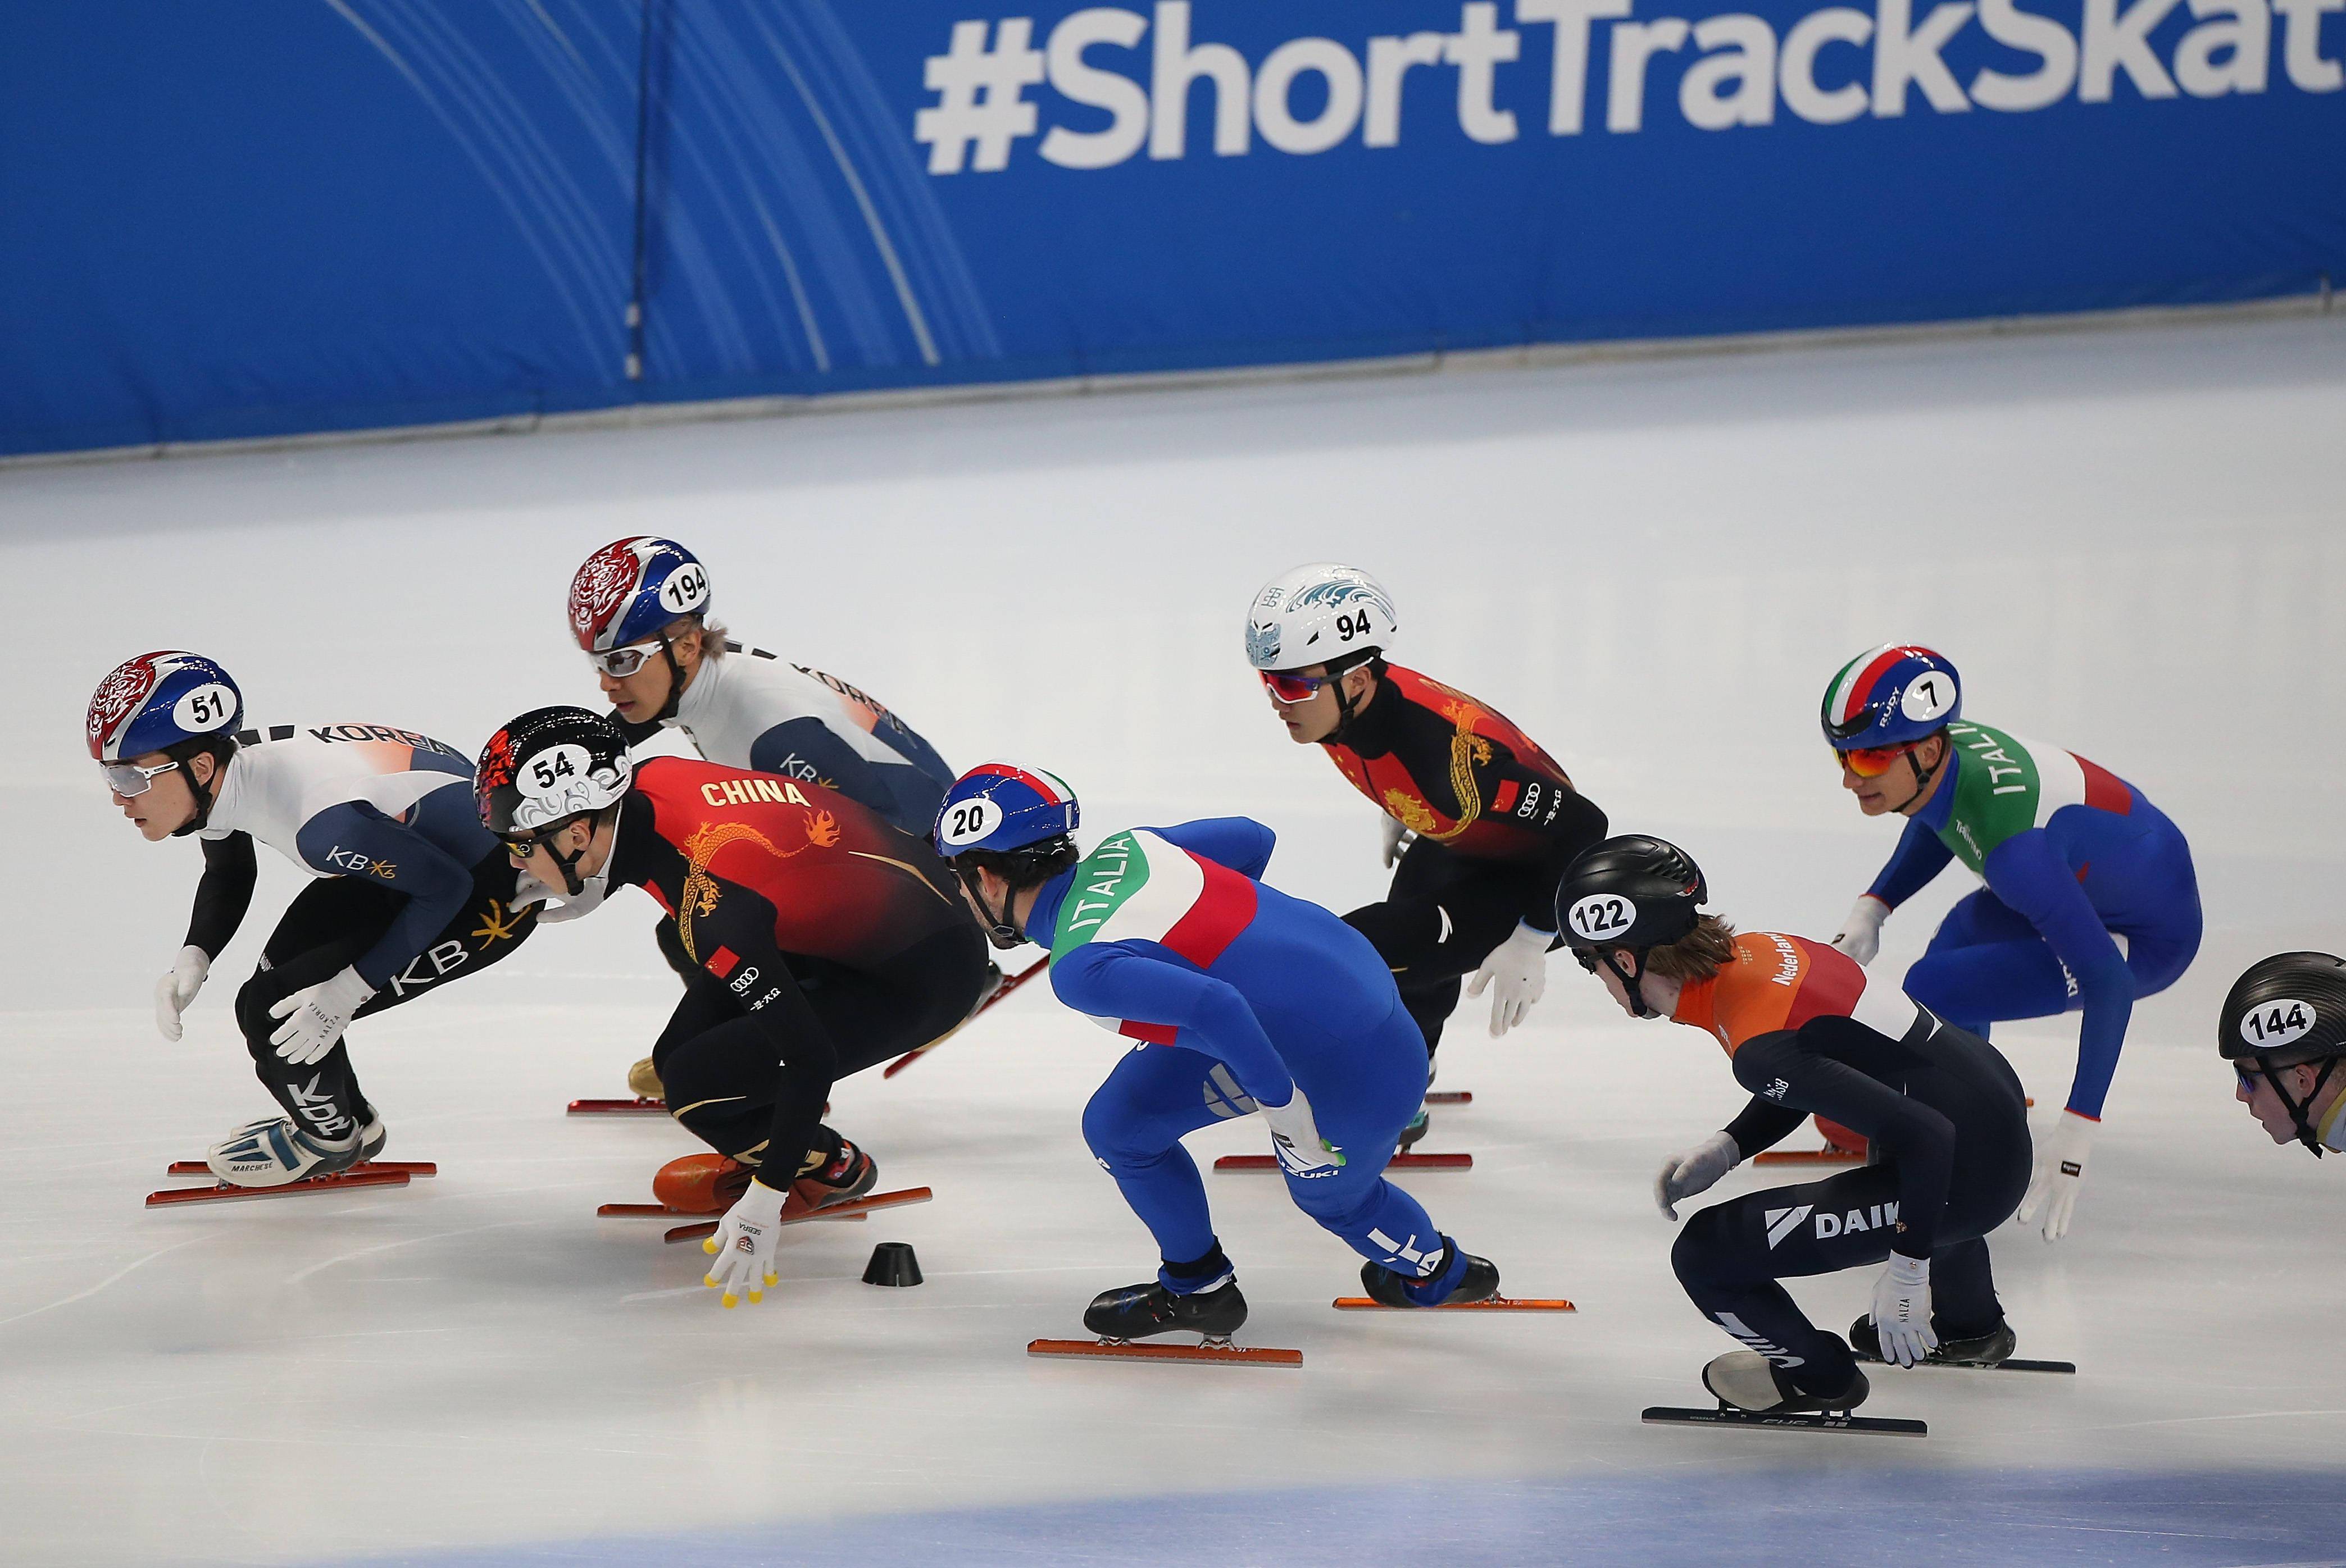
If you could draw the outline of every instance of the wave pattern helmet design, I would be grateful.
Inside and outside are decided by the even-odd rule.
[[[1865,652],[1843,666],[1830,682],[1821,705],[1821,722],[1830,746],[1840,751],[1900,746],[1921,740],[1962,718],[1961,679],[1952,662],[1932,649],[1916,645],[1890,644]]]
[[[712,592],[707,569],[691,552],[674,541],[656,536],[634,536],[612,542],[591,555],[573,576],[566,610],[572,635],[582,650],[593,655],[649,639],[679,616],[708,612]]]
[[[1246,628],[1247,655],[1251,667],[1265,671],[1293,670],[1321,663],[1337,668],[1372,654],[1389,652],[1399,631],[1393,598],[1374,577],[1357,567],[1325,562],[1297,566],[1271,580],[1258,594],[1250,608]]]
[[[244,715],[240,689],[221,666],[207,657],[179,649],[145,653],[119,665],[98,684],[86,712],[86,737],[90,757],[104,765],[155,752],[199,737],[236,731]]]
[[[974,850],[1009,854],[1067,837],[1079,826],[1079,807],[1073,790],[1053,773],[1008,761],[991,761],[971,769],[955,781],[942,801],[931,835],[940,855],[949,860]]]
[[[536,708],[515,718],[492,736],[475,762],[474,799],[482,823],[493,833],[508,840],[535,835],[574,816],[611,806],[625,795],[632,779],[632,766],[622,734],[603,716],[573,706]]]

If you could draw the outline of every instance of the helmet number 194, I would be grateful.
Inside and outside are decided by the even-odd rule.
[[[1576,901],[1568,911],[1567,921],[1576,935],[1594,941],[1624,935],[1636,922],[1636,911],[1630,901],[1617,895],[1592,894]]]

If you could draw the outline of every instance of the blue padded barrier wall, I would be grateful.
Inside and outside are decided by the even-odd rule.
[[[1158,0],[1086,6],[995,0],[331,0],[189,6],[165,0],[14,7],[0,43],[0,453],[271,434],[673,401],[1250,364],[1517,344],[1891,323],[2249,299],[2321,289],[2346,263],[2346,0],[1783,0],[1739,11],[1668,0]]]

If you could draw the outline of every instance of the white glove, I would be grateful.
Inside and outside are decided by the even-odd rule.
[[[199,946],[183,946],[174,962],[172,969],[158,979],[154,990],[156,1020],[159,1033],[168,1041],[178,1042],[182,1036],[181,1014],[192,1002],[208,976],[210,959]]]
[[[2043,1210],[2042,1237],[2048,1243],[2058,1240],[2067,1230],[2090,1151],[2096,1121],[2064,1109],[2050,1135],[2040,1144],[2032,1181],[2015,1216],[2025,1225],[2035,1224]]]
[[[583,879],[583,892],[573,899],[565,891],[546,885],[526,871],[519,876],[514,896],[508,902],[508,910],[516,913],[532,904],[543,904],[538,919],[540,924],[560,923],[579,918],[597,908],[607,892],[607,874]]]
[[[1654,1194],[1658,1207],[1666,1217],[1674,1221],[1678,1218],[1675,1204],[1710,1188],[1739,1162],[1741,1156],[1733,1139],[1723,1129],[1692,1148],[1666,1160],[1655,1181]]]
[[[1926,1358],[1940,1343],[1931,1322],[1933,1311],[1929,1258],[1916,1259],[1893,1252],[1873,1291],[1872,1313],[1883,1359],[1909,1369]]]
[[[1290,1101],[1280,1106],[1260,1105],[1270,1129],[1277,1156],[1285,1172],[1302,1180],[1332,1176],[1347,1162],[1341,1150],[1324,1139],[1318,1129],[1308,1100],[1298,1084]]]
[[[743,1294],[751,1304],[760,1302],[765,1288],[779,1283],[772,1265],[781,1211],[789,1195],[753,1176],[742,1196],[723,1217],[717,1233],[703,1242],[704,1251],[719,1258],[704,1277],[704,1285],[723,1290],[719,1304],[729,1309],[737,1306]]]
[[[1414,841],[1415,835],[1399,820],[1388,814],[1381,819],[1382,840],[1382,864],[1388,868],[1393,867],[1410,844]]]
[[[1841,951],[1862,966],[1870,963],[1878,953],[1880,931],[1891,912],[1890,906],[1879,898],[1868,893],[1859,899],[1830,945]]]
[[[270,1037],[279,1057],[297,1066],[312,1064],[330,1053],[352,1017],[375,993],[348,966],[323,983],[298,991],[278,1001],[270,1008],[271,1016],[286,1020]]]
[[[1555,932],[1540,932],[1520,921],[1513,934],[1487,955],[1464,989],[1466,997],[1476,998],[1495,981],[1490,1030],[1491,1037],[1497,1038],[1520,1023],[1544,993],[1547,947],[1555,939]]]

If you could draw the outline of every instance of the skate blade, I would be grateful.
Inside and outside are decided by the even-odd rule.
[[[1461,1105],[1474,1103],[1474,1094],[1470,1091],[1439,1091],[1427,1093],[1423,1097],[1424,1104],[1431,1105]]]
[[[1469,1154],[1398,1154],[1384,1165],[1387,1170],[1464,1170],[1473,1168],[1473,1156]],[[1236,1155],[1217,1157],[1213,1168],[1219,1172],[1278,1172],[1280,1168],[1278,1157],[1272,1155]]]
[[[1918,1364],[1918,1369],[1924,1368],[1981,1371],[2011,1371],[2052,1374],[2076,1375],[2076,1364],[2069,1361],[2009,1358],[2001,1362],[1990,1363],[1972,1361],[1929,1359]],[[1866,1364],[1887,1365],[1879,1358],[1854,1351],[1854,1359]]]
[[[1571,1300],[1561,1298],[1515,1298],[1497,1297],[1476,1301],[1446,1303],[1428,1308],[1392,1308],[1366,1297],[1339,1297],[1331,1303],[1335,1309],[1346,1311],[1392,1311],[1413,1312],[1473,1311],[1576,1312],[1577,1308]]]
[[[436,1162],[387,1161],[362,1161],[344,1175],[366,1172],[403,1172],[413,1177],[428,1177],[437,1176]],[[208,1163],[199,1161],[171,1161],[166,1172],[170,1176],[209,1176],[212,1174]]]
[[[1918,1420],[1858,1417],[1845,1412],[1815,1412],[1765,1414],[1722,1408],[1707,1410],[1651,1406],[1644,1410],[1641,1419],[1647,1424],[1678,1425],[1848,1433],[1865,1435],[1927,1437],[1927,1423]]]
[[[324,1191],[374,1186],[405,1186],[411,1179],[407,1171],[358,1167],[346,1172],[306,1178],[270,1187],[245,1187],[219,1182],[211,1186],[158,1190],[148,1195],[144,1206],[151,1207],[183,1204],[285,1197]]]
[[[1754,1164],[1779,1165],[1818,1165],[1862,1164],[1866,1156],[1861,1153],[1831,1146],[1822,1149],[1806,1150],[1766,1150],[1754,1157]]]
[[[780,1224],[788,1225],[811,1221],[859,1220],[876,1210],[932,1201],[933,1195],[932,1188],[924,1186],[876,1194],[821,1208],[782,1215]],[[720,1221],[710,1221],[674,1227],[665,1233],[662,1240],[671,1245],[715,1235]]]
[[[1300,1368],[1303,1354],[1297,1349],[1203,1345],[1191,1346],[1128,1342],[1036,1339],[1027,1346],[1030,1356],[1144,1360]]]
[[[606,1098],[577,1098],[568,1103],[566,1114],[572,1115],[667,1115],[668,1108],[665,1099],[635,1097],[626,1099]]]
[[[974,1011],[970,1017],[940,1037],[907,1053],[892,1063],[883,1070],[882,1080],[892,1078],[923,1056],[944,1044],[989,1009],[1047,967],[1049,961],[1046,957],[1031,964],[1025,970],[1004,978],[994,993]]]

